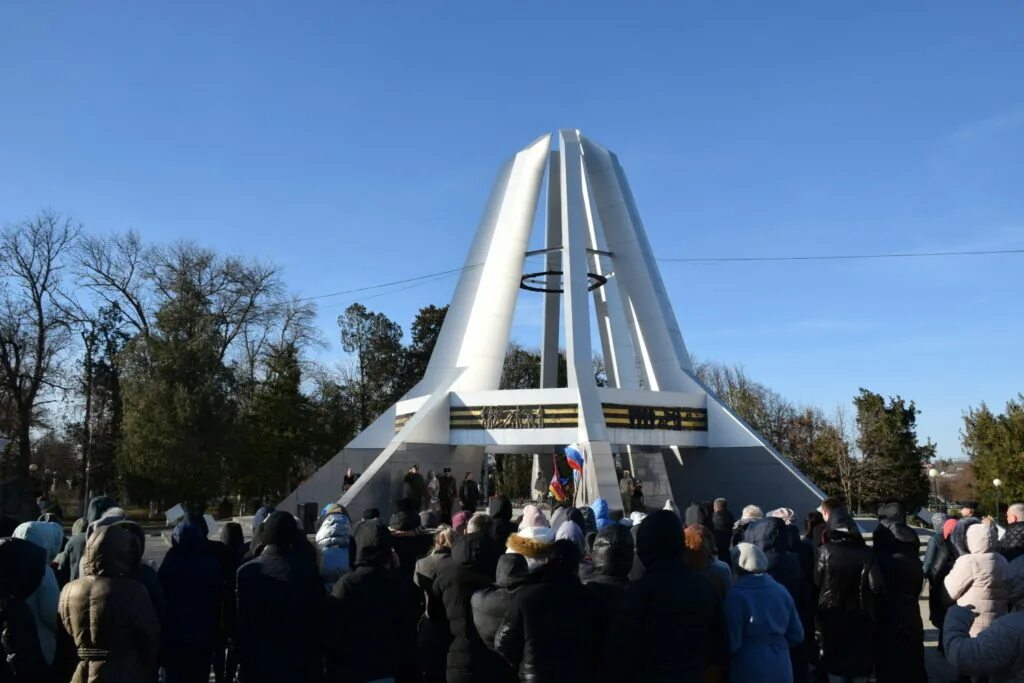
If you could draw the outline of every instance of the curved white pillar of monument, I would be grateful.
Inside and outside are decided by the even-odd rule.
[[[627,316],[634,334],[634,343],[651,389],[666,391],[688,391],[694,388],[685,371],[692,370],[692,364],[641,222],[637,214],[631,193],[614,155],[599,145],[580,135],[588,177],[593,191],[609,250],[614,254],[615,271]]]
[[[498,389],[520,285],[525,256],[536,213],[541,184],[548,156],[551,135],[543,135],[504,165],[496,181],[471,247],[423,380],[407,394],[410,398],[437,391]],[[459,373],[451,387],[439,385],[456,369]]]

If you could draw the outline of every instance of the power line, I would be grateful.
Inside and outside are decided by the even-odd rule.
[[[935,252],[831,255],[737,257],[670,257],[655,259],[659,262],[672,263],[707,263],[752,262],[817,261],[856,260],[966,256],[1024,254],[1024,249],[1002,249],[998,250],[968,250]],[[373,295],[374,298],[428,284],[465,271],[482,267],[482,262],[465,266],[377,284],[295,299],[299,302],[316,300],[392,287],[399,285],[409,285],[395,290]],[[527,258],[539,258],[535,255]],[[334,307],[339,304],[329,304]]]
[[[935,257],[988,255],[1005,254],[1024,254],[1024,249],[1006,249],[998,250],[956,251],[911,253],[864,254],[842,255],[773,256],[755,257],[698,257],[658,258],[659,262],[697,263],[702,262],[762,262],[785,261],[838,260],[854,260],[877,259]]]

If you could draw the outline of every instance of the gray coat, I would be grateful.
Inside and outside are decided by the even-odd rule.
[[[1024,612],[1019,611],[995,619],[990,626],[974,638],[969,635],[975,616],[969,609],[962,607],[950,607],[944,623],[943,642],[947,660],[961,675],[988,676],[990,683],[1024,683]]]

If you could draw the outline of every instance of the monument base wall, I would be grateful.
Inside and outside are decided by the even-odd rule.
[[[712,500],[718,497],[726,498],[734,515],[738,518],[742,507],[749,504],[759,505],[765,513],[780,506],[794,509],[800,521],[811,510],[817,509],[821,501],[819,495],[780,461],[773,452],[762,446],[745,447],[679,448],[682,463],[671,449],[662,450],[663,462],[673,498],[682,512],[690,502]]]

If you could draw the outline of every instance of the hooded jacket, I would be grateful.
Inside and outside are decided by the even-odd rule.
[[[1009,597],[1005,574],[1007,566],[1006,559],[996,551],[997,538],[995,528],[986,524],[975,524],[966,529],[966,545],[969,553],[958,557],[952,569],[945,579],[944,584],[949,596],[958,606],[972,607],[978,615],[971,627],[971,635],[976,636],[1000,616],[1007,613]]]
[[[182,659],[208,657],[212,655],[215,634],[220,622],[220,611],[224,589],[224,574],[220,563],[206,547],[207,526],[201,514],[189,512],[173,529],[171,541],[172,545],[160,567],[158,574],[167,606],[166,627],[163,633],[164,658],[168,668],[178,667]]]
[[[340,577],[350,571],[349,547],[351,540],[351,526],[348,517],[342,514],[329,514],[323,522],[316,535],[316,541],[321,553],[320,575],[328,592],[332,590],[334,585]]]
[[[53,664],[56,648],[57,612],[60,590],[56,576],[50,565],[59,553],[64,538],[63,529],[59,524],[48,522],[26,522],[16,528],[12,537],[27,540],[43,550],[44,569],[39,586],[29,597],[26,602],[35,620],[40,644],[44,658],[48,664]]]
[[[555,535],[555,540],[569,540],[576,544],[582,555],[585,554],[586,545],[583,531],[574,521],[566,520],[558,529]]]
[[[65,586],[61,594],[59,608],[60,622],[77,649],[77,663],[71,683],[115,683],[150,680],[154,677],[160,645],[160,627],[145,587],[130,577],[138,560],[131,533],[117,525],[100,528],[88,541],[83,559],[83,576]]]
[[[479,637],[488,650],[494,651],[494,640],[498,629],[518,589],[530,581],[530,575],[525,558],[517,554],[504,554],[498,560],[494,585],[477,591],[471,596],[471,608],[473,623]],[[488,669],[483,673],[487,681],[503,682],[513,682],[518,680],[517,671],[495,653],[489,652],[483,658],[483,665]]]
[[[822,636],[822,665],[828,674],[850,677],[863,677],[870,674],[874,658],[874,595],[883,590],[881,575],[855,521],[845,508],[839,507],[831,512],[824,535],[825,541],[819,548],[815,569],[815,582],[819,589],[817,608],[817,623]]]
[[[961,674],[979,677],[988,676],[989,683],[1019,683],[1024,681],[1024,611],[1018,611],[995,619],[990,626],[973,638],[970,633],[974,616],[970,609],[959,607],[951,607],[948,612],[943,631],[943,642],[946,660]]]
[[[718,559],[728,564],[731,563],[730,546],[733,527],[735,523],[735,519],[732,513],[727,509],[713,512],[711,520],[711,528],[715,538]]]
[[[447,683],[459,683],[465,681],[483,681],[486,669],[487,649],[476,630],[472,616],[471,598],[476,591],[492,585],[497,557],[497,552],[490,537],[484,532],[475,532],[461,538],[453,547],[450,561],[442,567],[435,578],[434,589],[442,598],[452,637],[447,659]]]
[[[627,585],[623,601],[623,613],[616,621],[630,637],[618,647],[609,663],[614,681],[649,681],[654,683],[673,681],[696,681],[707,670],[723,669],[728,659],[728,636],[722,602],[714,592],[708,579],[685,567],[683,562],[684,546],[681,519],[671,511],[661,510],[648,515],[637,530],[637,555],[645,569],[644,575]]]
[[[43,656],[35,623],[26,601],[40,586],[45,566],[45,552],[39,547],[25,540],[16,538],[0,538],[0,630],[4,635],[0,649],[0,683],[24,682],[29,683],[45,683],[51,680],[49,667]]]
[[[327,630],[331,637],[325,639],[327,680],[331,682],[356,683],[394,677],[401,683],[416,671],[416,623],[422,611],[416,589],[387,568],[391,558],[392,538],[386,526],[379,520],[365,520],[355,532],[357,549],[354,570],[342,576],[335,584],[328,607]]]
[[[954,529],[950,534],[949,539],[957,553],[957,557],[971,553],[967,544],[967,531],[970,527],[980,523],[980,519],[976,517],[966,517],[955,521]]]
[[[731,661],[730,666],[730,681],[737,683],[756,681],[764,683],[789,683],[794,677],[791,649],[802,645],[804,637],[803,627],[792,598],[788,591],[766,573],[754,574],[741,574],[726,598],[725,606],[730,636]]]
[[[495,542],[496,548],[504,548],[508,539],[509,535],[515,531],[515,527],[512,522],[513,512],[513,508],[510,500],[506,495],[501,495],[492,499],[489,504],[488,512],[493,521],[492,536]]]
[[[566,673],[570,671],[573,680],[594,681],[601,670],[601,618],[593,597],[580,583],[577,577],[580,553],[575,544],[567,540],[554,542],[548,564],[532,576],[529,583],[521,587],[513,597],[495,635],[495,649],[519,674],[519,680],[525,683],[556,683],[566,680]],[[574,625],[571,637],[566,634],[566,623]]]
[[[916,532],[905,523],[906,516],[902,505],[892,503],[878,509],[879,524],[873,535],[873,551],[885,589],[876,599],[877,649],[875,668],[876,680],[880,683],[914,682],[925,683],[927,679],[924,656],[924,636],[919,601],[924,575],[919,554],[920,540]]]
[[[315,563],[315,553],[299,530],[293,516],[283,512],[272,512],[263,523],[261,533],[262,551],[258,557],[242,565],[237,572],[237,622],[235,644],[239,659],[240,679],[246,683],[305,683],[318,680],[321,667],[320,638],[325,597]]]
[[[152,604],[162,632],[166,627],[166,601],[164,597],[157,570],[142,560],[145,548],[145,533],[138,524],[129,520],[122,520],[115,525],[126,530],[131,534],[133,541],[132,549],[135,554],[134,569],[130,576],[141,583],[146,590]]]
[[[610,513],[607,501],[602,498],[598,498],[589,506],[595,515],[596,530],[598,531],[615,522],[609,517]]]
[[[80,564],[83,557],[87,539],[87,534],[85,530],[74,534],[65,547],[63,559],[58,566],[58,572],[64,571],[71,580],[77,579],[81,568]],[[116,500],[109,496],[96,496],[89,501],[84,521],[86,528],[99,519],[108,509],[117,506]]]

